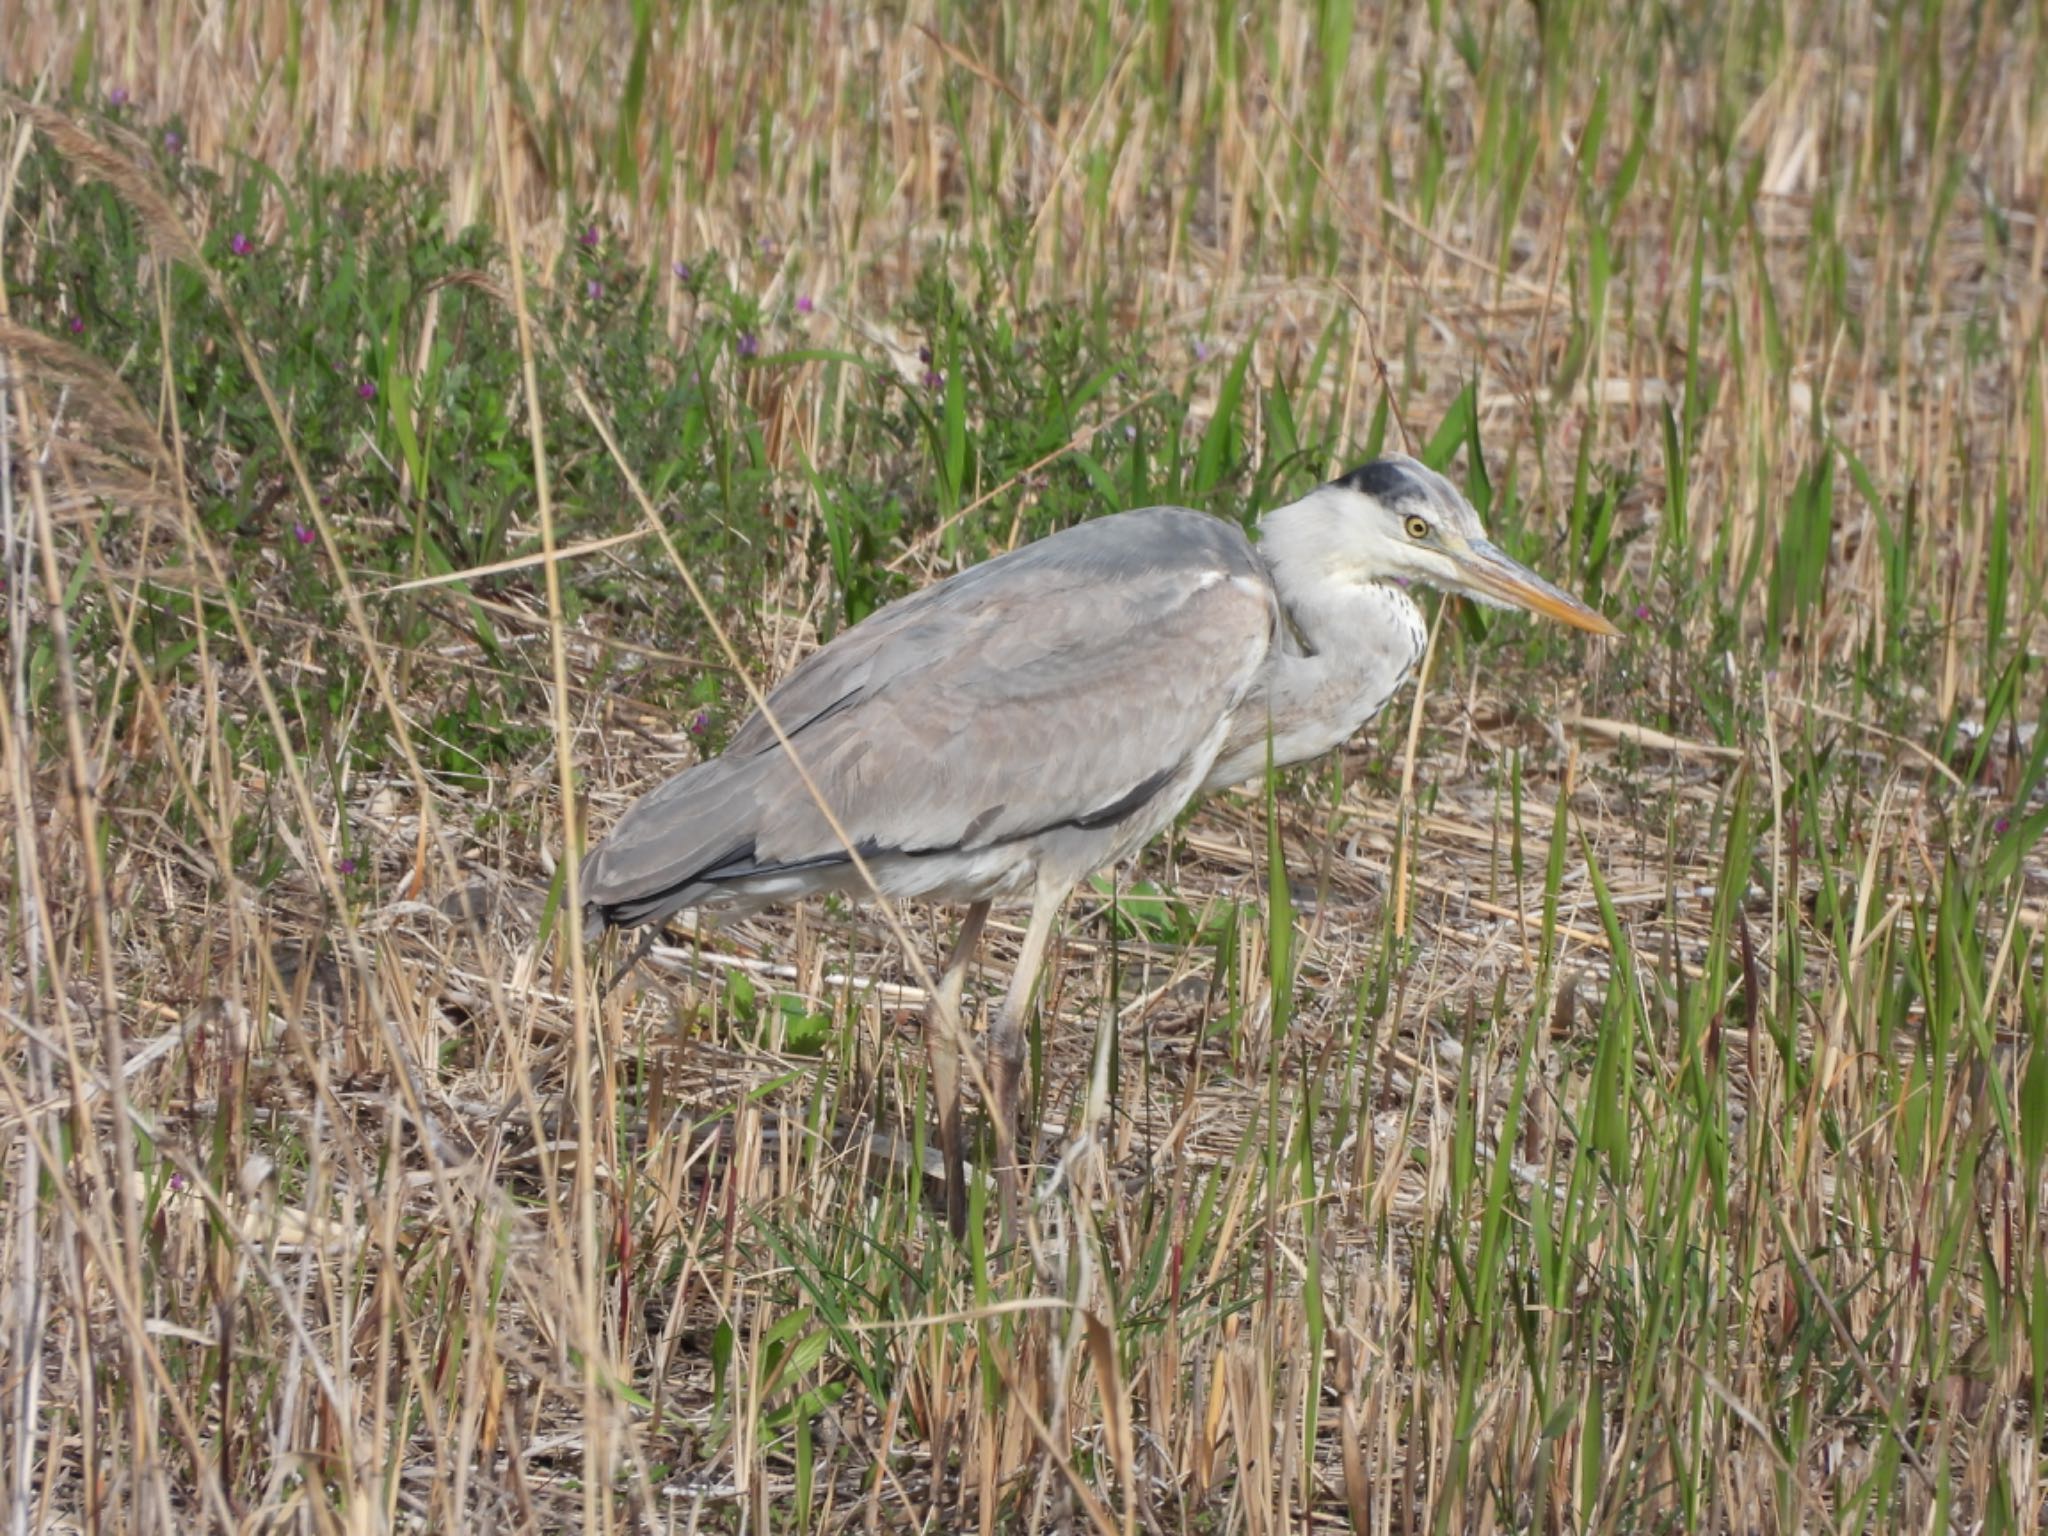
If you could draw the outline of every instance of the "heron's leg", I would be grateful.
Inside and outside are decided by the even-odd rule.
[[[960,1008],[965,972],[971,962],[990,909],[988,900],[971,905],[926,1011],[924,1030],[945,1169],[947,1220],[956,1239],[965,1236],[967,1207],[964,1154],[961,1131],[960,1052],[968,1033]]]
[[[996,1170],[1002,1245],[1011,1246],[1017,1235],[1018,1125],[1018,1089],[1025,1053],[1024,1024],[1053,924],[1067,896],[1067,890],[1049,891],[1041,886],[1034,894],[1032,910],[1007,994],[989,1035],[990,1086],[994,1101],[990,1111],[996,1131],[997,1163]]]

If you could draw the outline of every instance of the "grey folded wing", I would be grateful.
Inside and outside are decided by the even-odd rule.
[[[1221,742],[1220,725],[1255,681],[1276,636],[1278,609],[1258,558],[1236,526],[1187,509],[1159,508],[1095,520],[986,563],[879,611],[806,659],[766,701],[850,841],[867,857],[987,849],[1057,827],[1109,825],[1175,781],[1198,783]],[[752,717],[721,756],[677,775],[632,805],[582,867],[583,896],[597,917],[622,925],[654,920],[733,883],[845,863],[846,849],[763,718]]]

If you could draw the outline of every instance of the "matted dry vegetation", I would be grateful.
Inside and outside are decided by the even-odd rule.
[[[0,1515],[10,1529],[1840,1530],[2041,1526],[2048,1332],[2040,597],[2048,580],[2048,56],[2039,6],[1928,6],[1048,7],[503,6],[416,6],[20,4],[0,14],[0,492],[6,567],[6,966],[0,969]],[[608,822],[742,705],[733,667],[766,682],[872,593],[885,596],[1164,475],[1219,511],[1299,488],[1382,433],[1441,450],[1552,576],[1596,591],[1629,640],[1583,647],[1521,624],[1440,626],[1425,691],[1329,767],[1208,806],[1065,923],[1042,998],[1042,1198],[1028,1253],[951,1243],[929,1197],[916,1009],[949,915],[907,911],[910,953],[873,911],[812,906],[704,936],[604,1000],[558,905],[567,821]],[[328,434],[294,380],[209,417],[174,355],[265,380],[289,348],[244,315],[256,281],[230,259],[302,238],[300,183],[398,167],[532,261],[436,274],[376,350],[375,417]],[[477,570],[421,561],[435,378],[488,333],[505,338],[509,430],[534,479]],[[651,400],[708,355],[703,459],[741,558],[711,564],[689,543],[694,491],[607,445],[641,400],[549,328],[628,283],[673,348],[646,361]],[[1043,450],[996,455],[1002,400],[1031,396],[1062,312],[1135,347],[1117,379],[1047,415]],[[97,187],[145,234],[127,265],[155,312],[85,319],[53,240]],[[1019,346],[1003,378],[946,354],[921,295],[948,281]],[[851,526],[827,469],[897,497],[901,524]],[[1016,931],[999,920],[973,996],[998,995]],[[479,772],[457,697],[510,746]],[[688,573],[738,647],[729,660],[682,586]],[[542,317],[523,369],[504,314]],[[707,260],[747,292],[712,303]]]

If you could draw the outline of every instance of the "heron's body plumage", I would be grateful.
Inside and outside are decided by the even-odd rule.
[[[796,754],[885,895],[957,901],[1027,897],[1042,875],[1071,882],[1134,852],[1165,826],[1202,784],[1226,740],[1230,717],[1262,678],[1284,620],[1261,560],[1237,526],[1190,509],[1156,508],[1090,521],[978,566],[874,613],[806,659],[766,700]],[[720,756],[685,770],[635,803],[586,863],[581,888],[595,918],[624,926],[658,920],[681,908],[744,909],[810,892],[863,890],[862,878],[763,715],[753,715]],[[1091,727],[1053,738],[1044,725],[1052,710],[1068,710]]]

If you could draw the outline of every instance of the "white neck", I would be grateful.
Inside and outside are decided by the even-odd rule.
[[[1281,765],[1313,759],[1348,739],[1397,692],[1420,658],[1427,631],[1419,608],[1399,586],[1373,578],[1331,554],[1346,542],[1330,525],[1341,511],[1314,491],[1308,497],[1269,513],[1260,521],[1258,550],[1294,634],[1270,656],[1264,676],[1232,718],[1225,745],[1204,784],[1208,790],[1238,783],[1265,771],[1270,727],[1272,760]]]

